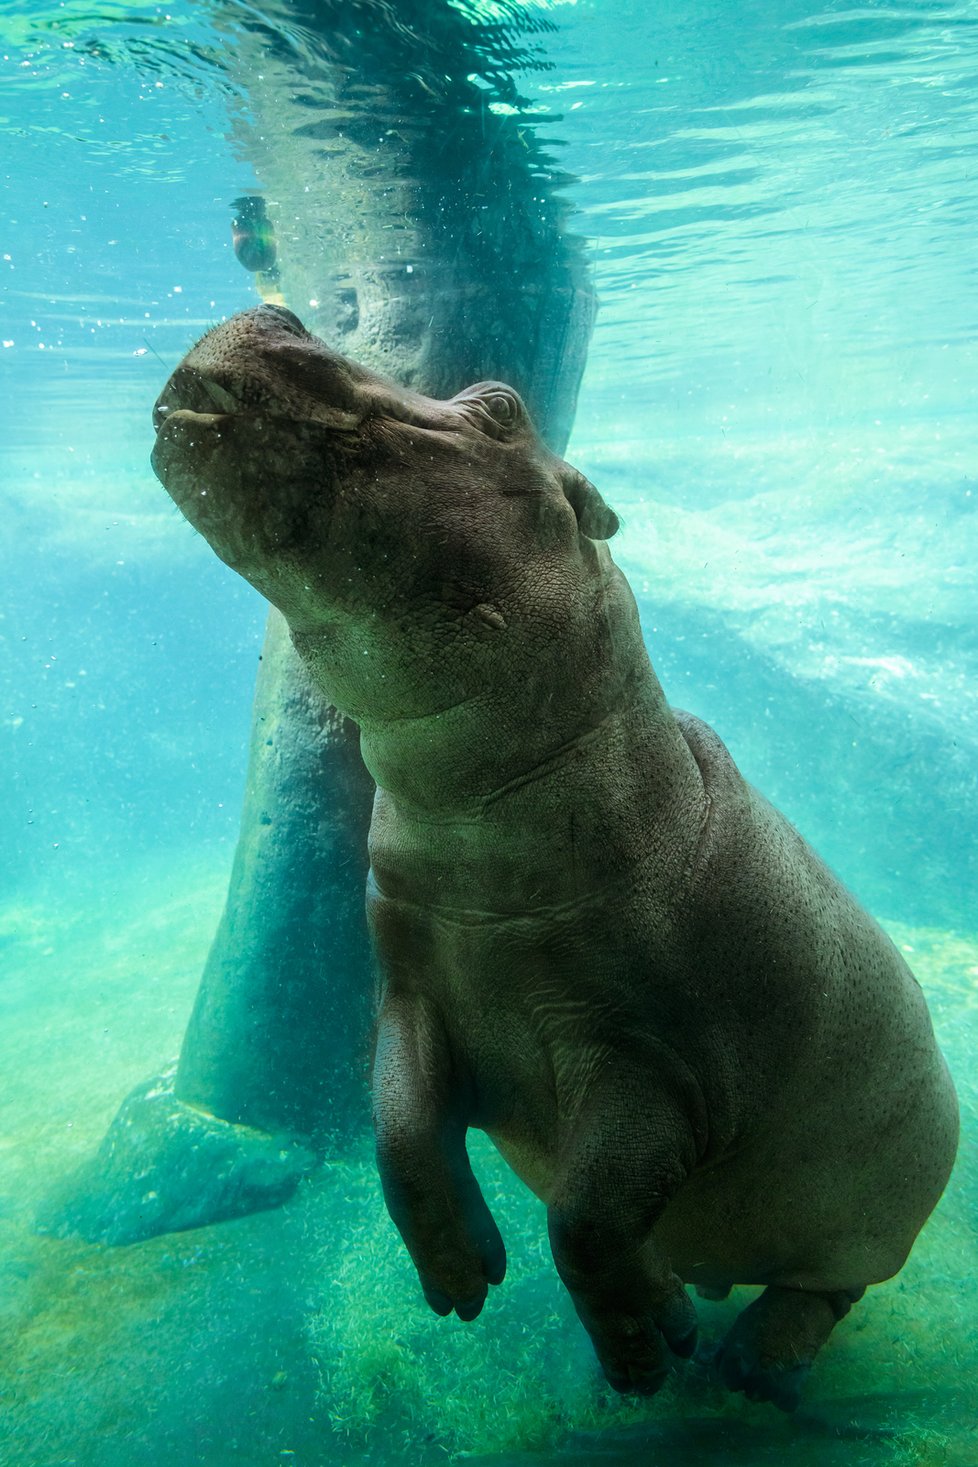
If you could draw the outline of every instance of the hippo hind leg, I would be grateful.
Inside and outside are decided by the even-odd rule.
[[[755,1401],[768,1401],[785,1411],[793,1411],[799,1404],[802,1387],[818,1352],[836,1325],[866,1290],[862,1288],[822,1292],[771,1285],[739,1315],[719,1349],[715,1362],[723,1384]]]

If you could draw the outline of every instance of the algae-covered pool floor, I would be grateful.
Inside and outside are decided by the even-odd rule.
[[[323,1168],[280,1210],[119,1249],[39,1236],[32,1224],[49,1193],[96,1148],[123,1094],[175,1055],[225,891],[224,862],[176,855],[49,901],[42,896],[0,909],[0,1459],[16,1467],[219,1467],[223,1464],[318,1464],[570,1461],[744,1467],[978,1466],[978,1275],[975,1056],[978,1037],[978,940],[935,931],[892,930],[924,985],[962,1095],[965,1128],[959,1165],[947,1195],[900,1277],[868,1292],[821,1355],[803,1410],[794,1419],[723,1393],[702,1361],[683,1366],[654,1401],[623,1402],[601,1384],[589,1347],[548,1261],[543,1214],[481,1138],[474,1138],[474,1160],[508,1244],[510,1273],[475,1324],[436,1320],[423,1306],[410,1266],[384,1212],[370,1159]],[[722,1305],[700,1303],[701,1334],[708,1347],[751,1290]]]

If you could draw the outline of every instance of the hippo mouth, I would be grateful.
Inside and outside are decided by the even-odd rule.
[[[167,381],[152,413],[157,440],[153,466],[199,453],[216,442],[226,419],[233,419],[233,431],[247,433],[246,422],[275,434],[284,423],[289,431],[304,429],[328,435],[339,448],[355,447],[364,424],[378,416],[412,428],[458,433],[469,427],[465,413],[453,402],[441,402],[388,382],[329,349],[325,343],[310,335],[295,316],[281,307],[264,305],[234,318],[206,334]],[[467,405],[471,392],[461,395]]]
[[[169,425],[212,427],[228,419],[260,419],[267,423],[277,419],[292,426],[304,422],[338,435],[350,435],[362,425],[364,409],[354,410],[322,400],[303,412],[294,405],[280,400],[257,382],[244,378],[232,387],[214,377],[191,367],[180,367],[174,372],[154,405],[153,422],[158,444],[168,436],[165,431]]]
[[[190,419],[205,419],[211,422],[241,413],[244,408],[243,402],[216,380],[193,369],[181,367],[174,372],[164,388],[153,409],[153,423],[156,434],[175,418]]]
[[[179,510],[224,561],[268,594],[265,579],[255,577],[265,559],[273,559],[287,546],[305,539],[310,513],[323,509],[319,489],[329,477],[322,439],[323,425],[295,420],[279,404],[262,402],[261,385],[242,375],[239,391],[207,374],[185,366],[175,371],[153,408],[155,440],[151,456],[152,469]]]

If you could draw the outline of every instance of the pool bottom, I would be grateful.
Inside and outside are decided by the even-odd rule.
[[[723,1392],[708,1369],[708,1352],[753,1290],[742,1289],[723,1304],[698,1303],[703,1349],[652,1401],[624,1402],[603,1385],[585,1337],[552,1270],[542,1208],[515,1180],[483,1137],[472,1136],[472,1157],[509,1248],[510,1272],[478,1321],[438,1320],[423,1305],[412,1269],[383,1208],[367,1142],[361,1159],[323,1167],[284,1208],[118,1249],[37,1235],[33,1220],[50,1190],[95,1149],[122,1095],[176,1052],[223,896],[226,872],[220,860],[167,857],[132,873],[99,872],[97,882],[59,898],[56,928],[44,893],[0,911],[7,956],[0,994],[4,1084],[0,1110],[0,1458],[23,1467],[107,1467],[295,1463],[308,1467],[457,1461],[718,1464],[871,1467],[978,1467],[978,1332],[973,1321],[978,1295],[973,1057],[978,1023],[978,940],[938,931],[893,931],[925,987],[962,1094],[965,1128],[959,1165],[945,1198],[899,1278],[869,1291],[820,1355],[802,1410],[792,1419]]]

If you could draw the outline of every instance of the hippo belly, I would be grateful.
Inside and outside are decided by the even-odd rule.
[[[601,905],[544,917],[452,913],[382,897],[374,885],[369,906],[381,964],[395,993],[401,972],[410,988],[421,970],[444,1025],[460,1083],[471,1090],[470,1124],[486,1132],[519,1178],[548,1205],[559,1190],[562,1153],[579,1126],[578,1103],[605,1076],[638,1068],[652,1097],[662,1083],[664,1060],[693,1075],[710,1117],[705,1152],[649,1232],[683,1281],[716,1290],[747,1283],[824,1291],[854,1290],[896,1274],[944,1185],[954,1117],[953,1091],[917,985],[888,941],[834,883],[831,941],[825,949],[809,934],[807,960],[783,955],[766,922],[755,930],[719,899],[705,917],[692,901],[685,906],[688,927],[650,936],[645,882]],[[778,891],[789,934],[804,933],[820,914],[781,883]],[[785,993],[764,992],[772,1012],[762,1025],[755,1014],[760,977],[742,961],[744,948],[768,974],[782,972]],[[729,1019],[719,1023],[697,1006],[704,991]],[[639,1126],[642,1102],[633,1098],[620,1124]],[[729,934],[742,944],[735,957]]]

